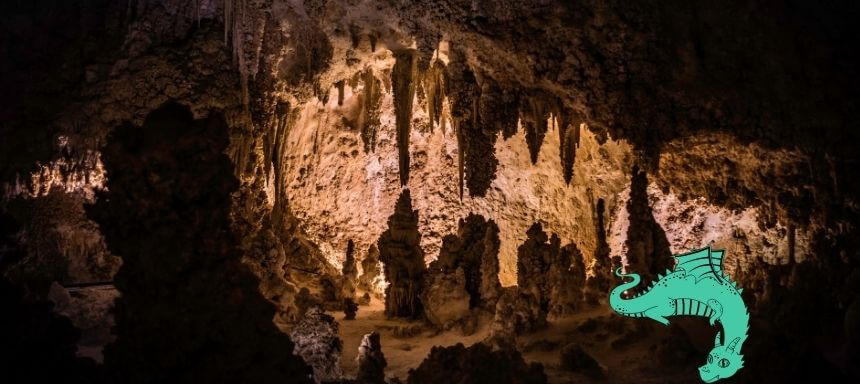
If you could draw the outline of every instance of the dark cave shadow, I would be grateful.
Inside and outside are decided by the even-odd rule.
[[[115,284],[121,295],[115,306],[117,340],[105,348],[105,366],[109,381],[132,383],[183,381],[191,382],[307,382],[311,371],[301,359],[293,355],[293,343],[272,324],[276,309],[258,291],[259,279],[242,263],[239,239],[231,228],[231,194],[239,188],[230,159],[223,153],[229,142],[229,128],[220,112],[196,121],[188,107],[169,102],[150,113],[141,127],[125,124],[115,129],[103,151],[103,160],[108,176],[105,192],[100,193],[96,203],[88,208],[88,215],[101,226],[110,250],[123,258],[123,264],[115,278]]]

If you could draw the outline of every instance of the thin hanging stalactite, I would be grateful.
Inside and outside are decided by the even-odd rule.
[[[410,163],[409,152],[409,139],[411,124],[413,101],[415,94],[415,77],[417,69],[417,62],[414,50],[402,50],[393,52],[396,60],[391,75],[395,108],[400,180],[402,186],[407,185],[409,177],[409,167]]]
[[[445,76],[445,65],[439,60],[434,60],[428,69],[424,74],[423,79],[423,88],[426,94],[426,107],[428,116],[431,121],[431,133],[436,124],[440,124],[442,117],[443,101],[446,97]]]

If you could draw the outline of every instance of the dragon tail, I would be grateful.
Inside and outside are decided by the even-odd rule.
[[[635,273],[625,274],[621,273],[621,266],[615,270],[615,275],[622,278],[629,277],[633,280],[626,283],[623,283],[615,287],[610,293],[609,300],[610,307],[617,313],[624,316],[641,317],[640,311],[631,311],[631,309],[628,305],[624,305],[626,300],[621,297],[622,293],[637,286],[640,283],[641,279],[640,275]]]

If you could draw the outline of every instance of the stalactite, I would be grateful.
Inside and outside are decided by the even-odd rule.
[[[573,167],[575,162],[576,153],[579,143],[581,124],[578,120],[574,118],[575,114],[572,110],[566,108],[559,103],[559,109],[554,112],[555,120],[558,126],[560,152],[560,159],[563,170],[563,176],[566,183],[569,185],[574,173]]]
[[[350,128],[359,130],[364,146],[365,153],[373,152],[375,148],[377,134],[380,124],[379,116],[380,112],[381,96],[380,82],[374,75],[371,69],[369,68],[355,76],[350,81],[350,86],[354,88],[356,87],[360,79],[363,84],[360,100],[360,111],[355,121],[345,121]]]
[[[431,120],[431,131],[436,124],[440,124],[440,120],[442,116],[442,104],[446,96],[445,81],[445,65],[439,60],[435,60],[424,74],[423,79],[423,86],[426,96],[426,105],[427,113]]]
[[[484,103],[481,86],[479,86],[475,75],[466,63],[465,58],[461,52],[453,51],[451,56],[452,60],[446,68],[447,76],[447,90],[452,121],[457,134],[459,159],[458,157],[460,195],[462,199],[464,185],[468,188],[470,196],[484,196],[495,176],[498,161],[495,156],[494,147],[497,130],[494,118],[497,114],[495,108],[487,110],[490,114],[485,118],[482,114],[488,104]],[[488,92],[487,97],[493,98],[494,94]]]
[[[337,97],[338,106],[342,106],[343,105],[344,97],[344,87],[345,83],[344,80],[340,80],[335,83],[338,93],[338,99]]]
[[[527,143],[529,150],[532,163],[536,164],[542,143],[545,135],[548,129],[548,120],[554,100],[546,94],[541,92],[536,92],[526,97],[525,101],[520,104],[520,119],[522,122],[525,130]]]
[[[403,50],[393,52],[396,60],[391,76],[394,92],[394,97],[397,133],[397,142],[399,155],[400,184],[406,186],[409,178],[409,139],[411,123],[413,101],[415,94],[415,75],[417,71],[417,62],[415,52],[411,50]]]
[[[359,27],[354,24],[350,24],[348,30],[350,35],[352,47],[354,49],[359,47],[361,35],[361,31],[360,27]]]

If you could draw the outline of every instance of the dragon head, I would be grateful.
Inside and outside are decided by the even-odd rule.
[[[699,368],[700,377],[706,383],[711,383],[721,379],[730,377],[736,373],[743,365],[743,355],[735,351],[741,338],[737,337],[726,345],[721,344],[721,336],[719,332],[716,334],[715,346],[709,353],[707,363]]]

